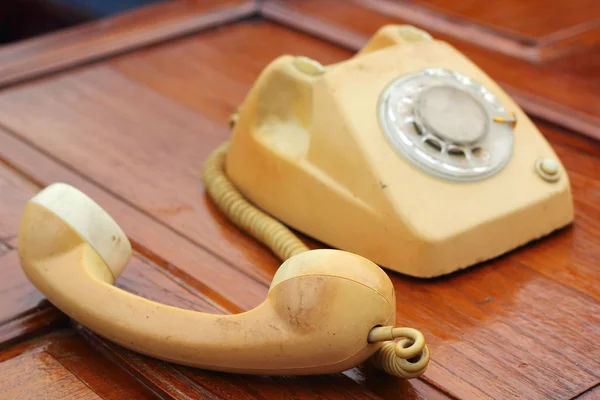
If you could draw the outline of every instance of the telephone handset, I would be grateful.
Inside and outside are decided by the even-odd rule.
[[[274,276],[266,300],[254,309],[237,315],[215,315],[177,308],[145,299],[112,286],[131,258],[131,245],[123,231],[103,209],[83,193],[69,185],[57,183],[46,188],[29,201],[25,208],[18,237],[21,265],[29,280],[60,310],[100,335],[130,349],[171,362],[208,369],[249,374],[296,375],[332,373],[350,369],[372,356],[376,366],[396,376],[411,378],[421,375],[427,366],[429,355],[423,334],[412,328],[394,328],[396,305],[394,289],[389,277],[375,264],[357,255],[337,250],[300,251],[302,245],[285,236],[291,232],[251,206],[234,191],[223,190],[223,182],[210,185],[221,203],[238,209],[234,212],[256,230],[273,233],[281,254],[297,253],[286,260]],[[227,180],[225,176],[207,170],[212,179]]]

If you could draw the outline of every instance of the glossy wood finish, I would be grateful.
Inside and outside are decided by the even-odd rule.
[[[600,380],[600,291],[600,143],[565,127],[575,126],[553,117],[588,99],[600,102],[595,90],[556,94],[549,105],[542,100],[543,84],[561,85],[557,75],[545,76],[545,68],[445,35],[496,79],[508,85],[522,104],[543,109],[535,121],[569,170],[576,209],[576,222],[567,228],[498,259],[442,279],[418,280],[391,273],[398,301],[398,324],[416,326],[429,338],[433,363],[422,379],[406,381],[388,377],[366,366],[330,376],[293,378],[247,377],[176,366],[130,352],[97,336],[77,324],[72,326],[28,283],[18,267],[15,238],[22,206],[33,193],[53,181],[69,182],[90,195],[111,213],[132,239],[136,256],[116,284],[127,290],[165,303],[206,312],[231,313],[252,308],[263,299],[279,262],[268,251],[233,227],[212,205],[201,186],[200,168],[208,153],[230,135],[226,122],[265,65],[281,54],[302,54],[330,64],[347,58],[379,25],[396,20],[352,2],[331,1],[334,10],[310,1],[264,4],[261,13],[279,24],[260,19],[239,22],[150,47],[129,43],[136,51],[0,89],[0,350],[0,399],[36,395],[45,384],[49,395],[97,398],[184,398],[287,399],[310,398],[335,399],[553,398],[595,398]],[[543,29],[505,23],[493,32],[520,28],[519,34],[545,36],[562,29],[562,24]],[[479,13],[459,16],[483,27],[496,22],[483,5]],[[592,77],[593,70],[570,64],[565,74],[575,81],[577,67]],[[282,22],[323,37],[319,38],[282,26]],[[435,13],[466,12],[453,8],[436,9]],[[431,1],[426,5],[441,7],[444,3]],[[312,248],[320,245],[306,238]]]
[[[43,336],[0,353],[0,398],[6,399],[155,399],[157,395],[106,359],[101,354],[72,332],[61,330],[49,335]]]

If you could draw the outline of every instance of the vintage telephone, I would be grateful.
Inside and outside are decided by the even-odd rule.
[[[131,247],[126,235],[103,209],[79,190],[64,184],[52,184],[30,200],[25,209],[18,240],[21,263],[26,275],[54,305],[93,331],[128,348],[169,361],[214,370],[258,374],[316,374],[343,371],[371,359],[378,368],[407,379],[421,375],[429,363],[429,352],[422,333],[412,328],[394,328],[397,307],[392,282],[377,264],[416,277],[435,277],[496,256],[567,224],[574,218],[568,177],[551,148],[524,113],[494,82],[455,49],[410,26],[388,26],[381,29],[355,58],[327,67],[307,58],[283,56],[265,68],[235,116],[232,140],[215,151],[206,162],[202,177],[215,204],[237,225],[271,248],[284,262],[275,275],[266,300],[253,310],[237,315],[214,315],[181,309],[146,300],[112,286],[130,259]],[[341,250],[309,250],[281,221]]]

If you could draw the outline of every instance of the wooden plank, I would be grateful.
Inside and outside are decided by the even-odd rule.
[[[134,53],[108,60],[108,64],[132,81],[136,82],[196,111],[215,123],[219,128],[215,129],[216,143],[226,140],[229,134],[229,129],[224,128],[224,124],[243,100],[257,76],[274,59],[284,54],[300,54],[317,59],[326,65],[342,61],[350,57],[352,53],[330,44],[269,23],[238,23],[223,30],[206,32],[201,35],[188,37],[172,42],[167,45],[144,49]],[[262,41],[265,36],[270,38],[268,46],[241,46],[243,42]],[[196,130],[200,133],[209,129],[199,125]],[[178,63],[171,62],[172,59],[179,59]]]
[[[79,325],[75,328],[82,336],[105,356],[114,363],[119,365],[150,388],[163,399],[211,399],[220,398],[209,391],[182,376],[182,375],[169,364],[158,360],[143,356],[120,347],[115,344],[102,339]],[[235,386],[230,389],[235,391]]]
[[[0,398],[7,399],[130,399],[152,399],[158,397],[137,381],[103,357],[80,338],[68,332],[62,331],[20,345],[0,354]]]
[[[48,306],[43,295],[32,286],[25,276],[20,266],[16,249],[0,257],[0,325],[22,315],[33,312],[37,308],[43,309]]]
[[[66,326],[68,320],[65,315],[52,306],[48,305],[36,308],[29,313],[20,314],[9,320],[3,322],[0,326],[0,350],[4,350],[18,343],[62,327]]]
[[[599,302],[505,259],[500,259],[481,267],[434,282],[413,281],[394,275],[398,305],[398,318],[404,324],[421,328],[431,344],[433,362],[425,375],[427,380],[458,398],[569,398],[598,383],[600,347],[591,339],[597,332],[600,326]]]
[[[13,171],[4,165],[0,164],[0,241],[5,241],[12,238],[17,234],[21,216],[21,206],[38,190],[32,183],[27,181],[17,173]]]
[[[462,52],[505,88],[514,99],[529,113],[582,134],[595,138],[600,138],[600,109],[595,88],[590,82],[597,82],[600,62],[600,47],[596,46],[584,52],[575,53],[566,58],[544,63],[532,63],[483,48],[468,42],[460,40],[431,28],[429,30],[435,38],[446,41]],[[288,1],[268,0],[261,10],[262,15],[270,19],[310,34],[315,35],[344,47],[355,51],[361,48],[376,30],[385,24],[409,24],[420,25],[402,16],[386,15],[351,2],[340,0],[329,0],[326,6],[321,2],[315,0],[297,1]]]
[[[414,379],[408,380],[400,379],[384,374],[368,365],[364,365],[345,372],[344,374],[378,395],[385,399],[425,399],[430,400],[455,399],[435,384],[430,383],[423,379]]]
[[[596,400],[600,399],[600,385],[597,386],[583,393],[579,396],[578,395],[577,400]]]
[[[0,396],[9,399],[29,398],[62,399],[102,399],[75,377],[55,359],[46,352],[32,354],[25,354],[4,362],[0,363]]]
[[[13,44],[0,47],[0,87],[9,85],[107,57],[210,28],[253,15],[257,7],[254,1],[246,0],[222,0],[209,2],[179,0],[165,2],[77,26]]]
[[[356,0],[359,4],[385,14],[401,17],[428,29],[432,29],[464,41],[470,42],[511,56],[525,59],[531,62],[541,62],[564,56],[590,47],[600,41],[600,11],[595,0],[577,0],[567,3],[557,0],[535,0],[524,3],[518,0],[504,1],[500,7],[497,3],[482,0],[460,3],[449,3],[442,0],[430,0],[418,3],[407,1],[375,0]],[[562,17],[555,18],[556,14]]]

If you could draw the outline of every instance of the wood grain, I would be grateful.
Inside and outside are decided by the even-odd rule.
[[[48,305],[43,307],[39,307],[29,313],[24,313],[17,316],[0,324],[0,351],[31,338],[66,326],[68,321],[65,315],[52,306]]]
[[[329,64],[346,58],[352,54],[332,44],[271,23],[251,21],[192,36],[0,91],[0,159],[14,181],[10,188],[23,196],[4,202],[0,193],[0,208],[20,208],[26,192],[58,180],[72,183],[87,192],[112,214],[132,238],[139,255],[117,283],[125,289],[168,304],[210,312],[235,312],[253,307],[264,297],[270,280],[279,263],[268,251],[231,226],[206,198],[200,183],[200,167],[208,152],[228,137],[227,116],[235,109],[262,68],[282,53],[307,55]],[[600,347],[595,339],[600,331],[600,304],[597,269],[600,258],[600,144],[539,119],[537,125],[560,156],[571,178],[577,216],[574,225],[497,259],[441,279],[415,280],[390,271],[398,302],[397,324],[422,329],[430,344],[433,362],[422,379],[406,381],[388,377],[366,366],[326,377],[287,378],[249,377],[179,367],[133,353],[100,338],[78,325],[76,330],[103,355],[107,371],[118,365],[161,397],[170,398],[429,398],[567,399],[580,395],[593,396],[600,379]],[[339,18],[321,10],[319,16],[369,29],[375,25],[367,11],[360,13],[356,5],[338,3]],[[527,64],[512,64],[520,72],[544,70]],[[351,37],[336,30],[343,40],[360,38],[363,32]],[[305,1],[301,7],[317,7],[314,2]],[[50,356],[60,361],[59,350]],[[25,360],[23,365],[41,362]]]
[[[505,1],[501,4],[482,0],[449,3],[441,0],[429,0],[420,2],[383,0],[356,0],[359,4],[377,11],[409,20],[413,23],[486,48],[537,63],[566,56],[572,53],[579,52],[600,43],[600,9],[594,0],[576,0],[572,2],[537,0],[522,2],[518,0]]]
[[[577,397],[578,400],[595,400],[600,399],[600,386],[596,386]]]
[[[72,333],[61,331],[20,345],[0,353],[0,398],[13,400],[24,399],[148,399],[158,398],[155,394],[106,359],[98,352]]]
[[[462,52],[505,88],[514,99],[529,113],[582,134],[600,139],[600,103],[597,98],[596,84],[600,78],[600,46],[596,45],[584,52],[579,52],[564,58],[544,63],[533,63],[480,47],[431,28],[429,30],[435,38],[446,41]],[[268,0],[260,11],[265,17],[310,34],[315,35],[354,51],[360,49],[377,29],[386,24],[418,24],[402,16],[388,15],[363,7],[358,4],[341,0],[328,0],[325,8],[321,2],[313,0],[295,1]]]
[[[0,257],[0,296],[2,307],[0,310],[0,325],[17,317],[31,312],[37,308],[44,308],[48,305],[43,295],[36,290],[28,281],[20,267],[18,256],[15,249]]]
[[[224,0],[207,2],[178,0],[161,3],[122,14],[103,20],[99,20],[13,44],[0,47],[0,87],[6,86],[85,63],[95,61],[102,58],[178,37],[250,16],[256,11],[256,4],[249,0]]]
[[[25,354],[4,362],[0,363],[0,395],[8,399],[34,399],[42,397],[46,399],[102,399],[75,377],[55,359],[46,352],[31,354]]]
[[[21,207],[37,190],[36,186],[24,179],[17,173],[6,166],[0,163],[0,242],[9,240],[17,235],[21,214]]]

